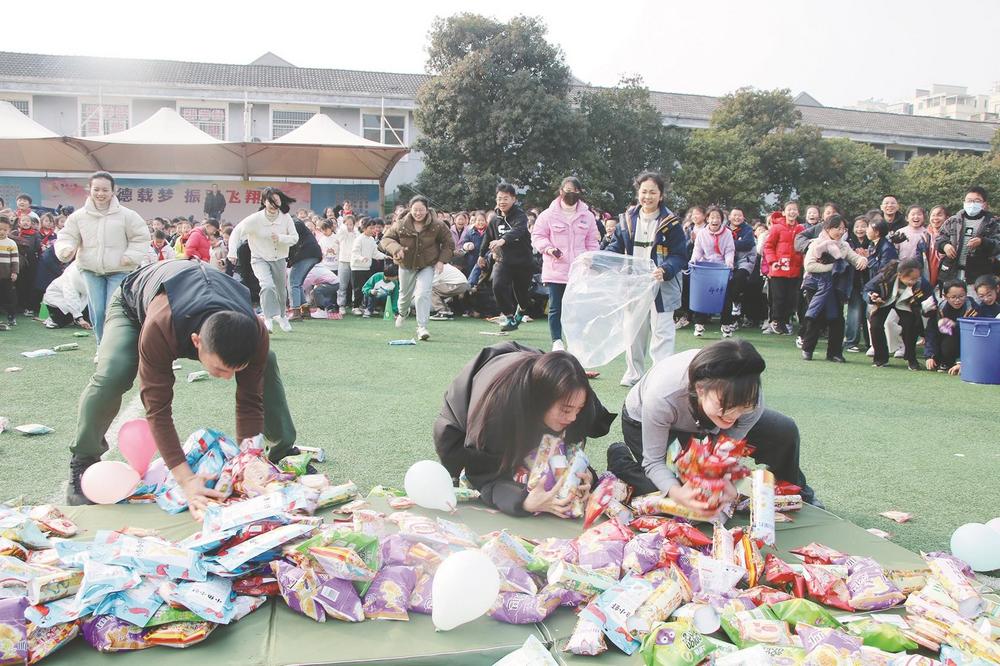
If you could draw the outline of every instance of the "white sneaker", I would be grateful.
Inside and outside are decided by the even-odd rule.
[[[417,338],[422,341],[428,340],[430,336],[429,332],[426,328],[422,327],[417,327]]]
[[[353,308],[352,313],[353,315],[357,316],[361,316],[363,311],[359,308]]]
[[[741,315],[742,311],[741,304],[737,303],[733,303],[731,310],[732,316],[737,317]]]
[[[870,357],[874,357],[874,351],[873,347],[869,347],[866,353],[866,356]]]
[[[96,365],[98,363],[99,359],[99,354],[95,354],[95,355],[93,358],[93,363]]]
[[[733,336],[734,326],[730,325],[723,325],[720,330],[723,338],[729,338]]]
[[[395,318],[395,327],[398,328],[402,328],[403,325],[405,321],[404,317],[400,314],[397,314]]]
[[[905,354],[905,350],[902,348],[896,350],[894,354],[893,353],[894,358],[898,358],[900,359],[904,358]]]
[[[552,344],[552,351],[565,351],[565,346],[562,340],[555,340]]]
[[[273,320],[270,318],[264,318],[263,321],[265,327],[269,334],[271,334],[274,332],[273,327]]]
[[[340,307],[339,310],[339,314],[342,316],[346,315],[347,312],[346,307]]]
[[[283,316],[278,318],[278,322],[279,326],[283,332],[291,332],[292,328],[289,321],[287,317]]]
[[[696,324],[694,327],[694,337],[702,337],[705,330],[705,326],[701,324]]]

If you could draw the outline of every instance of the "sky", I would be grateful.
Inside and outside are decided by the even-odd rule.
[[[402,72],[424,72],[427,35],[435,18],[468,11],[504,19],[520,14],[542,17],[548,26],[550,40],[560,46],[575,77],[593,85],[614,85],[622,76],[639,74],[651,90],[718,96],[747,85],[762,89],[789,88],[794,95],[804,90],[827,106],[848,106],[872,97],[891,102],[912,98],[915,89],[938,83],[968,86],[972,93],[988,93],[1000,78],[991,30],[1000,23],[1000,3],[993,0],[675,0],[600,3],[508,0],[504,3],[448,0],[360,3],[298,1],[287,5],[249,0],[239,2],[137,1],[101,0],[89,3],[52,1],[17,4],[16,29],[9,25],[0,48],[5,51],[181,60],[246,64],[270,50],[296,66]],[[969,37],[979,46],[968,48],[961,43]]]

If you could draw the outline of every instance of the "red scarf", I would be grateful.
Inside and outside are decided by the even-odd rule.
[[[720,245],[720,238],[723,232],[721,228],[719,233],[713,234],[709,233],[713,236],[713,240],[716,254],[721,256],[723,254]]]

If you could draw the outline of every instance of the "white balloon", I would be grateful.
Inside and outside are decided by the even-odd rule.
[[[960,526],[953,534],[951,540],[951,550],[953,555],[966,563],[975,571],[983,572],[1000,569],[1000,533],[986,525],[978,523],[971,523]]]
[[[985,524],[999,534],[1000,534],[1000,517],[990,520]]]
[[[404,488],[408,497],[421,507],[451,512],[457,508],[457,502],[451,476],[447,470],[438,462],[429,460],[423,460],[413,464],[406,473],[404,481]]]
[[[444,560],[436,572],[432,586],[432,619],[437,630],[447,631],[478,618],[487,612],[495,602],[500,590],[500,575],[495,564],[483,553],[477,550],[465,550],[451,555]]]

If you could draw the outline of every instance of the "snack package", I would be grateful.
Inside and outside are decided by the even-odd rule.
[[[958,565],[951,559],[928,557],[926,560],[933,576],[956,603],[958,610],[962,617],[970,619],[979,616],[985,609],[985,603],[977,591],[970,585],[969,580]]]
[[[280,589],[276,578],[269,575],[259,575],[255,574],[242,577],[233,581],[233,590],[234,594],[258,597],[275,596],[280,594]]]
[[[640,652],[646,664],[678,666],[697,666],[706,660],[717,648],[709,642],[686,621],[677,621],[656,624],[642,642]]]
[[[33,520],[21,513],[5,507],[0,507],[0,537],[16,542],[30,549],[43,549],[51,547],[51,542],[39,529]]]
[[[740,566],[744,567],[747,571],[746,581],[749,587],[756,586],[764,572],[764,559],[761,554],[756,541],[750,538],[749,534],[744,532],[735,545],[735,563]]]
[[[523,542],[511,535],[506,530],[502,530],[486,540],[481,549],[496,565],[510,564],[523,567],[527,569],[536,559]]]
[[[22,597],[0,598],[0,664],[24,664],[28,657],[27,627],[24,616],[24,612],[28,605],[27,600]]]
[[[112,615],[116,617],[139,627],[145,627],[154,614],[163,604],[163,600],[158,591],[158,585],[156,581],[147,579],[134,588],[106,596],[94,611],[94,615]]]
[[[767,553],[765,560],[764,576],[767,583],[774,585],[800,598],[806,596],[806,586],[804,576],[793,569],[790,565],[771,553]]]
[[[850,601],[850,595],[845,580],[821,565],[811,565],[807,564],[802,566],[807,593],[813,599],[825,605],[834,607],[849,611],[855,610]]]
[[[178,579],[201,581],[205,580],[207,575],[199,553],[193,550],[177,546],[156,537],[141,538],[116,532],[102,530],[95,533],[93,557],[107,564],[127,567],[143,574]]]
[[[147,632],[144,640],[154,645],[178,648],[185,648],[201,642],[206,639],[211,632],[218,625],[205,621],[197,622],[179,622],[163,625]]]
[[[674,519],[664,519],[664,522],[654,529],[663,534],[665,538],[691,548],[704,548],[712,545],[713,539],[709,537],[700,530],[689,523]]]
[[[28,516],[40,526],[44,530],[58,537],[68,538],[76,535],[78,530],[77,526],[64,515],[58,508],[51,504],[37,505],[29,510]]]
[[[94,616],[85,621],[82,626],[82,633],[85,639],[96,649],[101,652],[113,652],[139,650],[152,647],[152,644],[145,640],[143,630],[121,619],[111,616],[105,615],[101,616]]]
[[[290,609],[307,616],[318,622],[325,622],[326,614],[323,606],[317,602],[317,598],[321,584],[317,576],[313,570],[300,568],[281,560],[275,560],[270,563],[271,568],[277,579],[281,595]]]
[[[30,606],[24,610],[24,616],[26,620],[42,628],[48,628],[76,620],[89,614],[95,609],[96,603],[85,606],[78,606],[75,597],[68,597],[45,604]]]
[[[918,648],[918,644],[906,636],[900,627],[888,622],[879,622],[875,620],[863,620],[848,624],[846,628],[851,633],[861,638],[864,645],[880,649],[886,652],[897,653]]]
[[[27,633],[28,655],[27,664],[34,664],[52,654],[78,636],[80,632],[79,622],[74,621],[52,627],[42,628],[35,625],[29,625]]]
[[[765,609],[758,609],[754,611],[744,611],[736,613],[727,613],[722,616],[721,621],[722,628],[736,646],[742,649],[756,644],[781,645],[789,646],[794,644],[787,625],[784,621],[773,619],[772,615]]]
[[[319,564],[323,571],[330,577],[350,581],[361,581],[366,582],[374,580],[377,572],[368,566],[362,557],[354,549],[347,546],[326,546],[322,547],[309,548],[309,553]]]
[[[805,663],[806,655],[805,650],[800,647],[784,645],[772,645],[758,644],[751,647],[736,651],[714,660],[714,666],[772,666],[778,664],[792,666],[797,666]]]
[[[202,528],[202,536],[209,536],[223,534],[231,536],[235,530],[250,523],[281,516],[285,508],[284,498],[281,493],[270,493],[225,505],[210,505],[205,512]]]
[[[616,646],[628,655],[634,654],[640,648],[640,641],[627,628],[627,621],[649,597],[653,593],[654,587],[649,581],[635,576],[629,575],[601,594],[580,612],[580,617],[591,621],[601,626],[604,633]]]
[[[308,468],[312,460],[312,454],[300,452],[299,454],[287,456],[278,462],[277,467],[284,472],[293,474],[297,477],[307,474]]]
[[[885,574],[881,566],[874,560],[870,558],[853,558],[846,583],[850,598],[850,604],[854,609],[868,611],[885,609],[903,603],[905,597],[896,586]]]
[[[400,535],[413,542],[419,542],[435,546],[445,546],[449,545],[448,537],[433,519],[424,516],[402,512],[390,514],[389,520],[397,525]]]
[[[628,501],[629,491],[627,484],[620,480],[612,472],[605,472],[600,475],[596,484],[591,493],[584,511],[584,529],[588,529],[605,510],[613,499],[622,504]]]
[[[0,537],[0,557],[12,557],[24,561],[28,561],[29,557],[29,551],[20,544],[6,538]]]
[[[780,590],[760,585],[758,585],[739,592],[739,596],[749,599],[757,606],[768,606],[796,598],[791,595]]]
[[[496,620],[510,624],[532,624],[544,621],[560,606],[562,589],[551,585],[545,587],[535,595],[509,592],[501,592],[489,612],[490,617]]]
[[[649,633],[656,624],[664,621],[684,603],[684,595],[681,587],[674,579],[667,579],[656,586],[651,594],[626,622],[626,629],[634,634],[643,635]]]
[[[922,589],[927,583],[927,579],[930,574],[930,570],[890,570],[886,572],[889,578],[905,596],[907,596]]]
[[[624,544],[632,539],[634,535],[627,525],[618,523],[614,521],[610,521],[586,530],[576,539],[579,551],[579,545],[588,542],[599,543],[609,541],[616,541]]]
[[[428,572],[434,573],[442,563],[444,559],[441,554],[425,544],[420,543],[416,543],[411,545],[406,555],[404,563],[408,566],[412,566],[419,567]]]
[[[203,620],[200,616],[185,609],[174,608],[168,604],[164,604],[159,607],[146,624],[147,628],[175,622],[197,622]]]
[[[315,529],[310,525],[293,523],[275,528],[228,549],[224,555],[215,556],[214,561],[225,570],[231,572],[250,560],[276,548],[280,547],[286,543],[311,533]]]
[[[160,587],[160,593],[167,602],[180,605],[197,614],[202,618],[218,624],[227,624],[232,621],[233,614],[232,591],[232,579],[215,576],[210,576],[205,582],[182,582],[175,585],[166,583]]]
[[[533,577],[523,568],[513,565],[498,566],[498,570],[501,578],[500,591],[534,594],[538,593],[538,586]]]
[[[55,431],[53,428],[40,424],[33,423],[16,426],[14,430],[22,435],[31,436],[36,436],[49,434]]]
[[[578,449],[573,454],[568,469],[564,472],[567,477],[558,494],[558,499],[564,499],[570,497],[582,483],[580,475],[588,472],[589,466],[589,460],[583,450]],[[572,504],[569,514],[571,518],[579,518],[583,516],[585,508],[581,498],[575,498]]]
[[[649,532],[636,536],[625,545],[622,567],[626,572],[641,575],[657,567],[662,566],[661,555],[664,539],[663,535],[658,532]]]
[[[768,607],[775,618],[785,621],[798,631],[797,627],[801,624],[813,627],[838,628],[842,626],[829,611],[817,604],[806,599],[797,599],[793,599],[773,604]]]
[[[734,564],[728,563],[706,556],[698,554],[694,559],[699,581],[699,591],[703,594],[725,594],[734,589],[747,573],[745,568]]]
[[[552,489],[568,467],[564,442],[557,437],[550,435],[543,435],[541,443],[536,451],[526,486],[529,492],[540,484],[548,491]]]
[[[83,580],[83,570],[56,570],[35,576],[27,583],[27,599],[33,605],[45,603],[74,595],[78,592]]]
[[[773,546],[775,542],[775,522],[774,518],[775,508],[774,477],[772,473],[763,469],[757,469],[751,473],[750,532],[751,538]]]
[[[542,540],[535,546],[532,552],[533,556],[549,563],[553,563],[557,561],[564,561],[568,563],[574,564],[578,563],[578,550],[575,540],[554,538],[550,537]]]
[[[348,622],[360,622],[366,619],[361,599],[354,587],[349,581],[333,578],[322,578],[318,590],[315,596],[315,601],[326,612],[326,617]]]
[[[591,621],[579,618],[569,640],[564,648],[565,652],[583,656],[595,656],[607,651],[607,645],[601,627]]]
[[[663,514],[675,516],[701,522],[712,522],[719,512],[703,512],[690,509],[659,492],[655,492],[632,500],[632,508],[637,515],[641,516],[648,515]]]
[[[480,538],[475,532],[463,524],[443,519],[439,517],[437,520],[437,524],[444,533],[449,544],[463,548],[478,548],[480,545]]]
[[[617,579],[602,572],[595,571],[585,567],[569,564],[565,562],[559,561],[550,566],[547,573],[547,580],[550,585],[577,592],[589,596],[598,594],[612,587],[617,583]]]
[[[410,598],[417,581],[416,569],[408,566],[388,566],[382,568],[376,576],[364,597],[364,613],[367,618],[372,619],[400,620],[405,621],[409,619],[407,609]]]
[[[408,610],[422,614],[431,615],[433,610],[432,598],[433,578],[433,574],[426,571],[421,571],[418,576],[417,582],[411,595],[407,606]],[[501,585],[501,590],[503,590],[503,581]]]
[[[141,580],[139,574],[124,567],[104,564],[97,561],[88,559],[84,565],[84,575],[74,601],[79,608],[98,603],[107,595],[134,587],[140,584]]]
[[[578,562],[579,566],[588,568],[602,573],[611,577],[616,580],[620,578],[625,546],[625,542],[609,540],[605,541],[599,541],[595,539],[578,539]],[[613,523],[604,523],[608,525]]]
[[[697,603],[688,603],[675,610],[673,614],[674,619],[688,621],[697,632],[705,635],[712,634],[719,630],[721,626],[721,619],[719,614],[714,607],[710,605]]]
[[[791,550],[788,552],[801,556],[806,564],[822,564],[826,565],[835,564],[842,564],[847,561],[850,556],[818,543],[811,543],[805,546]]]
[[[788,512],[801,510],[803,503],[801,495],[775,495],[774,510],[777,512]]]
[[[797,631],[797,636],[802,639],[803,648],[807,651],[806,666],[824,666],[829,663],[838,666],[863,666],[860,638],[829,628],[801,625]]]

